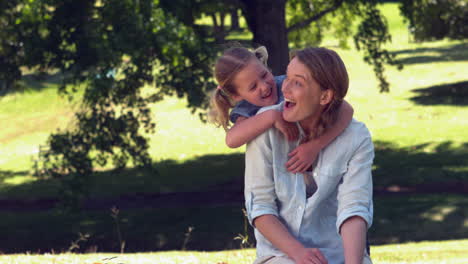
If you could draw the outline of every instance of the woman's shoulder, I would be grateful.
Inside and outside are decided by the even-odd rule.
[[[360,137],[365,136],[363,137],[371,136],[370,132],[366,125],[364,123],[353,118],[347,128],[343,131],[342,135],[346,136],[347,137]]]
[[[347,128],[336,138],[332,144],[336,147],[338,147],[341,149],[347,149],[352,152],[351,150],[359,146],[366,141],[372,141],[370,131],[364,123],[357,120],[353,118]]]

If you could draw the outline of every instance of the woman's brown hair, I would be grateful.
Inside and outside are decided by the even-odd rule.
[[[330,89],[333,91],[333,98],[326,106],[320,117],[317,128],[308,139],[318,137],[321,135],[336,122],[339,113],[339,109],[348,90],[349,84],[348,74],[345,66],[338,54],[334,51],[329,49],[315,47],[313,48],[308,48],[294,52],[292,55],[291,59],[295,57],[309,69],[313,77],[317,81],[322,91]]]
[[[229,110],[235,105],[232,99],[232,95],[237,95],[237,88],[233,86],[233,81],[236,75],[250,63],[254,59],[259,61],[266,65],[266,61],[268,57],[265,47],[260,47],[253,51],[249,51],[248,49],[241,47],[235,47],[226,50],[218,59],[215,64],[214,71],[215,78],[218,83],[218,87],[211,94],[209,116],[210,121],[219,126],[222,126],[226,131],[229,127]]]

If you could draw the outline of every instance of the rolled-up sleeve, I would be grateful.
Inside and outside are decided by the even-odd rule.
[[[276,201],[276,197],[273,170],[273,157],[269,135],[269,131],[267,131],[250,142],[247,146],[245,158],[246,158],[245,179],[245,187],[244,191],[247,216],[250,223],[252,225],[255,218],[267,214],[278,216],[278,211]]]
[[[373,213],[372,192],[373,190],[371,170],[374,157],[374,149],[370,134],[366,127],[363,125],[354,138],[356,140],[354,146],[354,152],[351,156],[347,170],[343,176],[342,181],[338,187],[338,207],[336,227],[339,234],[340,228],[344,221],[349,218],[354,216],[358,216],[363,218],[367,224],[368,229],[372,225]]]

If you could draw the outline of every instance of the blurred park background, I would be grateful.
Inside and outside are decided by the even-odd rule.
[[[254,258],[254,239],[243,215],[243,194],[244,148],[230,149],[225,146],[223,130],[205,122],[208,92],[215,87],[211,70],[214,60],[222,50],[233,42],[248,46],[266,45],[270,52],[270,64],[274,73],[283,74],[289,49],[323,46],[336,50],[344,60],[350,75],[350,87],[347,99],[355,109],[355,118],[365,123],[372,133],[376,154],[373,171],[374,183],[374,223],[369,233],[374,263],[468,263],[468,62],[468,0],[343,1],[295,0],[282,1],[90,0],[16,0],[0,2],[0,185],[0,263],[251,263]]]

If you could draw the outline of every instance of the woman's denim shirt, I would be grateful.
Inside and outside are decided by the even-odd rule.
[[[345,220],[353,216],[361,216],[370,228],[372,221],[373,213],[371,168],[374,156],[373,146],[370,133],[363,123],[353,120],[344,132],[319,153],[317,165],[313,170],[312,174],[318,188],[312,196],[307,199],[303,173],[291,173],[286,170],[285,164],[288,159],[288,155],[299,143],[304,136],[303,132],[298,123],[301,134],[300,139],[294,142],[286,140],[279,130],[272,128],[263,133],[247,145],[246,155],[245,188],[244,192],[248,218],[251,224],[256,217],[268,214],[277,216],[293,236],[306,247],[320,249],[330,263],[344,263],[344,253],[341,236],[339,234],[340,227]],[[257,242],[257,257],[270,256],[281,256],[286,255],[271,244],[256,228],[255,235]],[[271,109],[283,110],[283,103],[279,105],[263,108],[258,113]]]

